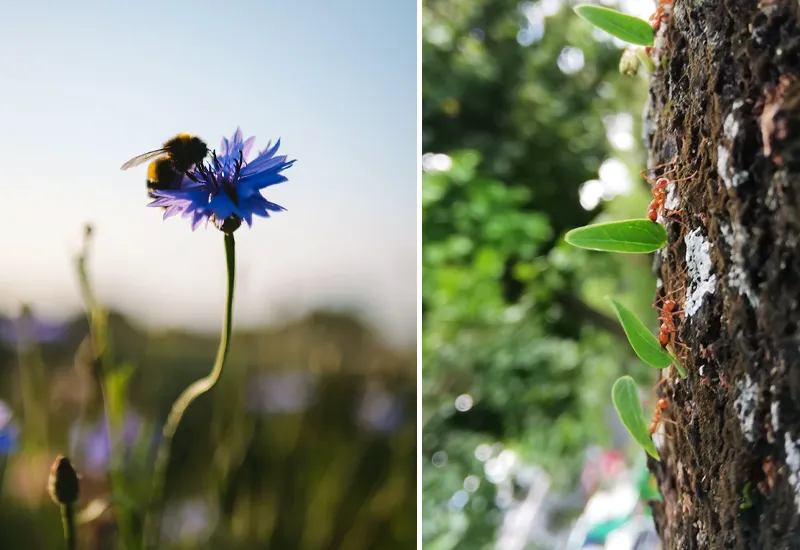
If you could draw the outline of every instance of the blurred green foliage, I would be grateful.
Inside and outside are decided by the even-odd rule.
[[[520,463],[537,465],[549,474],[555,491],[573,492],[589,444],[616,445],[608,422],[613,380],[627,372],[646,384],[653,375],[636,360],[604,296],[612,293],[648,323],[656,318],[651,302],[655,285],[648,256],[606,254],[576,249],[562,241],[565,231],[592,221],[644,217],[649,194],[646,184],[638,178],[633,189],[588,211],[580,203],[579,192],[585,181],[597,179],[601,164],[612,155],[627,166],[632,178],[643,158],[635,138],[631,147],[615,149],[608,138],[613,117],[624,112],[637,121],[647,91],[643,83],[618,74],[620,50],[611,42],[597,42],[590,27],[561,2],[517,2],[498,0],[427,0],[423,6],[423,213],[423,541],[433,550],[493,548],[508,500],[500,494],[503,475],[487,475],[488,458],[508,449]]]
[[[409,548],[416,539],[416,416],[415,351],[392,349],[358,319],[343,313],[321,311],[276,328],[234,331],[230,359],[219,386],[192,405],[179,428],[167,480],[163,548],[316,549]],[[0,459],[2,491],[0,498],[0,548],[48,549],[63,547],[59,513],[45,492],[50,465],[58,453],[69,454],[82,477],[78,512],[92,520],[79,525],[79,550],[119,549],[113,511],[104,507],[110,495],[108,462],[100,436],[104,428],[97,367],[85,316],[64,322],[60,336],[45,342],[0,340],[0,397],[14,412],[12,420],[22,426],[19,450]],[[148,332],[114,311],[107,315],[108,336],[114,347],[105,386],[111,407],[115,455],[111,462],[112,479],[122,491],[117,514],[129,511],[134,533],[141,529],[141,512],[150,491],[154,445],[172,401],[188,383],[208,373],[218,342],[218,336],[177,331]]]

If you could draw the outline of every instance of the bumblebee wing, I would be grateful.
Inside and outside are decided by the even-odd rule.
[[[148,160],[161,155],[165,153],[165,148],[161,148],[137,156],[131,159],[121,166],[121,170],[126,170],[133,167],[137,166],[143,163]]]

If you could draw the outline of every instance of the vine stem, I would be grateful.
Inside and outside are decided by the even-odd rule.
[[[149,506],[144,525],[144,548],[156,548],[159,536],[161,524],[160,520],[166,472],[171,455],[173,439],[185,411],[194,400],[214,387],[219,379],[224,366],[228,351],[231,332],[235,275],[235,241],[232,233],[225,233],[224,237],[227,268],[227,287],[225,312],[220,342],[215,362],[211,371],[207,376],[194,382],[184,390],[173,404],[162,431],[162,437],[157,451]]]
[[[74,512],[73,504],[60,504],[64,537],[67,550],[76,550],[76,540]]]

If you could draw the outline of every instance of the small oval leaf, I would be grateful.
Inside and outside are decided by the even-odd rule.
[[[578,5],[573,9],[579,16],[593,25],[626,42],[643,46],[652,46],[654,42],[654,31],[650,24],[645,20],[607,8],[593,5]]]
[[[672,362],[672,357],[662,348],[657,339],[647,328],[631,311],[615,300],[609,297],[605,297],[611,304],[625,332],[634,351],[639,358],[646,363],[651,366],[662,369],[667,368]]]
[[[631,435],[654,459],[661,460],[651,437],[639,398],[637,385],[631,376],[623,376],[616,381],[612,389],[612,399],[621,421]]]
[[[630,253],[649,253],[664,247],[667,243],[666,229],[661,225],[646,219],[635,219],[595,224],[573,229],[566,233],[565,238],[566,242],[576,247],[594,250]]]

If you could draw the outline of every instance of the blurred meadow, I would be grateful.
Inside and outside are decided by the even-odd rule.
[[[236,230],[236,286],[230,351],[219,384],[189,406],[176,433],[160,510],[159,549],[325,549],[410,548],[416,541],[416,225],[417,138],[416,127],[416,8],[413,3],[337,2],[145,2],[113,5],[92,0],[64,4],[48,0],[35,4],[16,3],[5,10],[2,39],[15,54],[0,57],[0,69],[11,84],[0,89],[0,144],[8,160],[1,187],[13,230],[0,240],[0,480],[0,548],[64,549],[60,510],[48,494],[48,475],[57,455],[68,456],[80,477],[80,497],[75,507],[78,550],[139,549],[162,427],[175,399],[189,384],[209,374],[219,345],[225,300],[225,258],[222,233],[212,226],[194,232],[180,216],[162,222],[162,210],[147,207],[146,166],[120,172],[123,161],[155,148],[180,131],[200,135],[213,148],[240,126],[260,150],[281,138],[281,153],[298,162],[284,173],[289,181],[265,190],[265,196],[288,209]]]
[[[641,502],[654,495],[642,452],[619,423],[611,402],[611,387],[617,377],[629,373],[640,383],[647,413],[652,410],[656,373],[636,359],[605,297],[613,294],[653,328],[658,314],[651,306],[656,285],[650,256],[598,253],[571,247],[562,240],[567,230],[593,222],[645,217],[651,190],[639,173],[646,163],[641,116],[647,95],[647,79],[622,76],[618,68],[624,45],[575,16],[571,4],[560,0],[426,0],[422,6],[423,94],[422,144],[423,302],[422,370],[423,542],[430,550],[527,550],[592,548],[653,549],[658,545],[648,508]],[[645,0],[617,2],[602,3],[646,19],[655,7]]]

